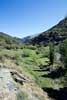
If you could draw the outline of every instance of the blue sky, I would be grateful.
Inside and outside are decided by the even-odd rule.
[[[59,21],[65,17],[67,12],[67,0],[0,0],[0,31],[3,32],[8,33],[10,35],[20,37],[24,37],[26,36],[40,33],[48,29],[54,25],[58,23],[58,21]]]

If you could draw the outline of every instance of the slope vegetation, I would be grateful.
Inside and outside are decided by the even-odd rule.
[[[60,21],[57,25],[54,26],[50,29],[45,32],[44,32],[40,34],[36,37],[35,37],[30,41],[34,44],[47,43],[51,41],[51,42],[58,43],[61,41],[63,41],[66,37],[67,39],[67,17],[64,18],[64,19]]]
[[[15,49],[18,48],[16,49],[21,48],[22,48],[22,46],[21,42],[20,42],[12,37],[4,33],[0,32],[0,48]]]

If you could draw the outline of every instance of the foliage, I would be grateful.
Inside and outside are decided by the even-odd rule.
[[[62,60],[66,69],[67,69],[67,38],[66,41],[65,39],[63,43],[61,43],[60,48],[60,52],[62,56]]]
[[[21,43],[17,40],[10,36],[3,33],[0,33],[0,46],[1,48],[5,48],[10,50],[11,49],[16,49],[23,48],[23,44]]]
[[[54,44],[52,43],[50,43],[49,46],[50,53],[49,53],[50,65],[53,65],[54,59]]]

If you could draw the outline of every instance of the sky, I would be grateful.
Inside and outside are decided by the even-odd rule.
[[[16,37],[20,37],[20,38],[30,35],[34,35],[42,32],[47,30],[52,27],[52,26],[56,24],[67,15],[67,0],[0,0],[0,32],[4,32],[12,36]]]

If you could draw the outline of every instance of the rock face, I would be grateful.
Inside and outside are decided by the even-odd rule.
[[[47,94],[43,92],[40,88],[32,83],[27,79],[21,75],[16,71],[13,71],[13,73],[11,69],[10,71],[8,68],[0,68],[0,100],[49,100]],[[19,80],[23,81],[23,84],[20,84]],[[14,78],[17,80],[16,82],[14,79]],[[12,76],[13,75],[15,76]],[[25,80],[27,81],[24,81]]]
[[[16,100],[16,96],[17,88],[15,85],[15,83],[14,83],[12,78],[8,69],[6,69],[2,68],[4,69],[0,69],[0,100],[12,100],[12,96],[13,98],[13,100]]]

